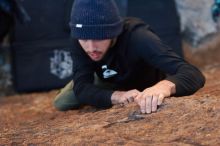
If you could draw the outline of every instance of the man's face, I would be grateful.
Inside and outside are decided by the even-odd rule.
[[[111,43],[111,39],[107,39],[105,40],[79,40],[79,42],[81,46],[83,49],[93,61],[100,61],[104,56],[110,47]]]

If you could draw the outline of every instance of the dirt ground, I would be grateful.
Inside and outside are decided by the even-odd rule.
[[[207,79],[205,87],[195,94],[191,96],[187,96],[178,98],[175,97],[167,98],[157,113],[146,115],[140,115],[136,104],[131,104],[125,107],[115,107],[105,110],[100,110],[90,107],[86,107],[76,110],[65,112],[58,112],[52,105],[53,98],[58,91],[53,91],[46,93],[40,93],[24,94],[5,97],[0,98],[0,146],[7,145],[17,146],[24,145],[30,146],[47,145],[115,145],[127,145],[136,146],[140,145],[155,146],[220,146],[220,101],[220,61],[218,58],[220,53],[214,53],[215,57],[209,58],[210,55],[204,52],[195,55],[187,53],[186,58],[191,59],[192,63],[197,65],[202,68],[203,72]],[[195,58],[203,58],[198,60]]]

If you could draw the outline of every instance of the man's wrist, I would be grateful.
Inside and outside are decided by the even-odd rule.
[[[176,93],[176,85],[172,82],[168,80],[163,80],[158,83],[158,84],[165,87],[166,89],[167,87],[170,92],[170,95],[172,95]]]

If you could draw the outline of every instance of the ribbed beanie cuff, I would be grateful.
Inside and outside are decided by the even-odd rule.
[[[71,28],[71,37],[79,39],[96,39],[100,40],[105,39],[109,39],[113,38],[117,36],[121,33],[123,25],[123,21],[122,20],[114,24],[108,25],[95,25],[97,26],[89,25],[83,26],[82,28],[78,27],[75,26],[78,24],[70,24]]]

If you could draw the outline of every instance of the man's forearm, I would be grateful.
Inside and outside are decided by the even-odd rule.
[[[205,78],[201,72],[196,68],[192,66],[188,65],[189,66],[184,65],[178,69],[178,71],[175,75],[169,76],[165,79],[170,81],[174,83],[175,83],[176,87],[176,91],[174,95],[175,96],[185,96],[190,95],[194,93],[199,89],[204,86],[205,82]]]

